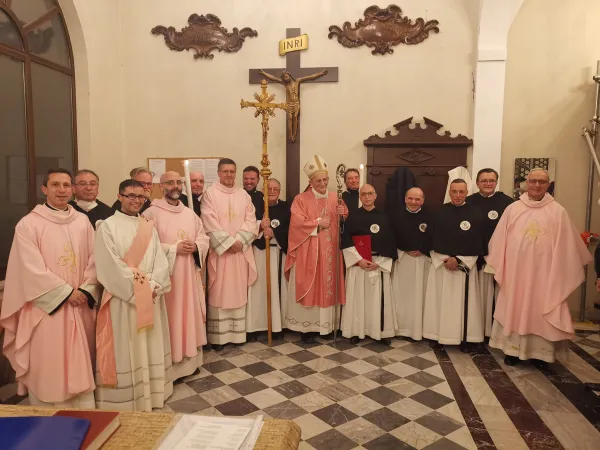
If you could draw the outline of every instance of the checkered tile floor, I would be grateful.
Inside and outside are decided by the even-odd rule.
[[[394,338],[390,347],[367,339],[357,346],[342,338],[335,347],[331,341],[320,340],[313,344],[302,343],[299,334],[290,332],[270,348],[264,341],[237,346],[230,345],[220,352],[204,352],[205,363],[199,375],[187,378],[184,383],[179,384],[164,410],[192,414],[250,416],[262,414],[268,417],[294,420],[302,429],[301,449],[331,450],[374,449],[473,449],[475,445],[435,356],[427,342],[415,343]]]

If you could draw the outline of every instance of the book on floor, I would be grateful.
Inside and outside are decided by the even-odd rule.
[[[85,419],[90,422],[90,427],[81,446],[81,450],[99,450],[103,445],[117,429],[120,425],[118,412],[104,411],[62,410],[53,415],[56,417],[67,417]]]
[[[28,416],[26,417],[6,417],[0,418],[0,447],[4,450],[29,450],[33,449],[56,450],[79,450],[90,426],[90,420],[80,418],[48,416]]]

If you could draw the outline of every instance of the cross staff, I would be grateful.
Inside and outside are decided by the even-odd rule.
[[[269,211],[268,196],[268,188],[267,181],[272,172],[269,167],[270,162],[268,158],[267,143],[269,117],[275,117],[275,109],[287,110],[287,103],[272,103],[276,95],[267,93],[267,80],[261,80],[261,94],[254,93],[255,102],[241,100],[241,108],[252,107],[256,109],[254,117],[262,116],[262,156],[261,163],[262,167],[261,174],[263,179],[264,209],[264,217],[268,218]],[[270,238],[265,235],[266,249],[266,275],[267,297],[268,340],[268,344],[272,346],[272,323],[271,300],[270,251]]]

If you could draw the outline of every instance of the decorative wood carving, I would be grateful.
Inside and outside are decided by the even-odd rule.
[[[393,145],[401,147],[411,146],[411,151],[396,157],[418,163],[432,158],[421,159],[429,155],[420,148],[415,148],[415,145],[424,146],[440,145],[447,146],[472,146],[472,140],[460,134],[452,138],[449,130],[443,134],[439,134],[438,130],[444,126],[426,117],[423,118],[425,125],[418,123],[411,127],[413,116],[393,125],[398,134],[392,135],[391,131],[386,131],[383,138],[377,135],[373,135],[363,142],[365,146],[388,146]]]
[[[373,185],[378,195],[376,204],[381,207],[385,206],[397,207],[398,205],[387,202],[387,188],[389,177],[393,175],[399,167],[409,167],[416,178],[418,186],[422,188],[425,193],[426,203],[429,208],[435,209],[443,203],[448,179],[448,171],[458,166],[466,167],[467,159],[467,150],[472,144],[472,140],[460,134],[453,137],[449,131],[439,132],[443,125],[425,117],[422,124],[413,124],[413,118],[411,117],[394,125],[396,132],[386,131],[383,137],[374,135],[365,140],[364,144],[367,148],[367,183]]]
[[[247,37],[254,37],[258,36],[257,31],[247,27],[240,29],[234,27],[230,34],[227,29],[221,26],[221,21],[217,16],[210,14],[200,16],[196,14],[192,14],[187,21],[189,25],[178,32],[174,27],[156,26],[150,31],[155,35],[163,35],[166,44],[168,48],[174,51],[193,50],[196,52],[194,56],[195,59],[203,58],[214,59],[213,50],[223,51],[230,53],[239,51],[242,47]]]
[[[439,33],[439,22],[435,20],[424,21],[423,18],[417,18],[413,24],[412,19],[402,15],[402,9],[396,5],[389,5],[385,10],[374,5],[364,10],[364,19],[358,19],[353,29],[349,21],[343,24],[342,28],[336,25],[329,26],[329,38],[337,37],[338,42],[345,47],[350,48],[359,47],[363,45],[373,49],[371,53],[375,55],[379,54],[394,53],[392,47],[402,43],[409,45],[416,45],[428,38],[430,32]]]

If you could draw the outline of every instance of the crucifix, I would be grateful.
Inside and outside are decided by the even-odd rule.
[[[249,84],[259,84],[266,78],[272,81],[282,84],[286,87],[286,102],[289,106],[286,111],[286,199],[290,204],[299,192],[301,163],[300,158],[300,83],[323,82],[338,82],[338,67],[325,67],[301,68],[300,51],[286,53],[286,68],[254,69],[249,69]],[[286,33],[286,38],[300,37],[302,31],[298,28],[287,28]]]

